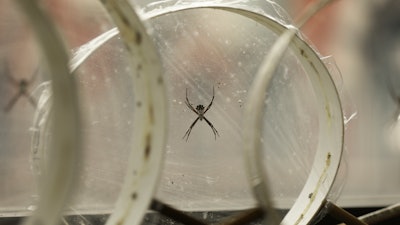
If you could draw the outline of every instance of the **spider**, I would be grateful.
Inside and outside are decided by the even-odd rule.
[[[5,112],[9,112],[21,96],[25,96],[29,101],[32,105],[35,109],[37,104],[35,99],[28,93],[28,89],[29,87],[34,81],[36,77],[38,71],[35,72],[29,80],[23,78],[19,80],[17,80],[13,77],[9,75],[8,67],[6,67],[6,76],[11,84],[18,88],[18,93],[15,94],[13,98],[12,97],[6,106],[5,106],[4,110]]]
[[[186,87],[186,100],[185,102],[188,108],[192,110],[193,112],[197,114],[198,117],[197,117],[186,132],[184,136],[183,137],[184,140],[186,136],[186,142],[188,139],[192,129],[194,126],[198,121],[198,120],[202,121],[204,119],[211,128],[214,134],[216,140],[217,135],[219,136],[218,132],[214,127],[213,125],[204,115],[210,108],[213,102],[214,98],[214,86],[213,88],[213,94],[212,99],[207,108],[204,108],[203,104],[202,106],[201,104],[196,106],[196,108],[193,107],[188,98],[188,91]]]

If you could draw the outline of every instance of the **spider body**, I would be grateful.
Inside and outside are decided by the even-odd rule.
[[[206,108],[201,104],[197,105],[195,109],[192,104],[190,102],[187,95],[187,88],[186,91],[186,99],[185,103],[189,109],[190,109],[195,113],[196,113],[198,117],[197,117],[186,132],[184,136],[183,137],[184,140],[186,136],[186,142],[188,139],[192,129],[196,123],[200,120],[201,121],[204,119],[210,127],[214,134],[215,138],[215,140],[217,135],[219,136],[218,132],[214,127],[213,125],[204,115],[210,108],[213,102],[214,98],[214,86],[213,89],[213,94],[212,99],[208,106]]]
[[[200,122],[201,121],[202,121],[204,117],[204,106],[200,104],[201,105],[197,105],[196,110],[198,114]]]
[[[19,82],[20,93],[21,92],[25,94],[28,92],[29,81],[25,79],[21,79]]]
[[[37,104],[35,99],[31,96],[28,89],[29,87],[34,81],[36,77],[37,73],[37,71],[35,72],[29,80],[23,78],[19,80],[17,80],[9,74],[8,67],[7,65],[5,74],[11,84],[18,88],[18,92],[14,95],[14,97],[10,99],[8,103],[5,107],[4,110],[5,112],[9,112],[13,107],[16,102],[17,102],[19,98],[23,96],[26,97],[33,107],[37,108],[36,107]]]

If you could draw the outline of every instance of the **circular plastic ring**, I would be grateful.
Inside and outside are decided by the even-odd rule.
[[[53,114],[50,128],[53,134],[48,155],[48,159],[43,169],[47,169],[45,174],[39,181],[41,184],[38,191],[40,196],[37,208],[33,214],[28,220],[23,223],[28,225],[41,223],[45,225],[58,223],[63,209],[71,194],[71,190],[73,187],[77,178],[76,167],[76,163],[80,157],[82,144],[80,115],[75,79],[71,74],[68,68],[68,56],[61,40],[54,26],[48,16],[40,8],[36,1],[20,1],[16,1],[31,23],[42,49],[44,58],[49,63],[47,64],[52,80],[52,85],[51,87],[54,101],[52,109]],[[33,136],[33,141],[38,137]],[[42,114],[36,117],[42,117]]]
[[[296,201],[281,223],[283,224],[306,224],[310,222],[324,203],[333,184],[341,160],[343,140],[343,119],[340,101],[335,85],[327,69],[317,53],[305,42],[299,34],[296,34],[293,39],[290,45],[291,49],[301,62],[307,72],[315,93],[318,105],[319,125],[319,140],[316,154],[313,162],[312,169],[304,186]],[[209,8],[223,10],[244,16],[258,22],[279,35],[286,31],[291,27],[283,25],[275,19],[254,8],[238,3],[229,3],[225,4],[217,3],[206,3],[190,4],[179,1],[179,3],[167,8],[163,8],[147,12],[142,17],[149,19],[180,11],[202,8]],[[251,163],[260,164],[258,168],[264,168],[262,164],[262,157],[259,160]],[[268,183],[265,176],[261,182]],[[265,171],[260,171],[260,174],[265,174]],[[268,190],[260,190],[264,192],[268,192]]]

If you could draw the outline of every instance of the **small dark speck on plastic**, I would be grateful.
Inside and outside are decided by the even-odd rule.
[[[135,192],[133,193],[132,193],[131,197],[133,200],[137,199],[137,193]]]
[[[142,36],[140,32],[136,31],[135,36],[135,40],[137,45],[140,45],[142,42]]]
[[[145,159],[148,159],[150,155],[151,149],[151,134],[149,134],[151,133],[147,134],[146,138],[145,153]]]

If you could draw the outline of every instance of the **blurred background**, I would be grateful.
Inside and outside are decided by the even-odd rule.
[[[250,207],[256,204],[246,183],[245,170],[240,157],[241,115],[248,88],[265,51],[258,52],[254,49],[269,47],[275,37],[272,32],[238,16],[209,10],[199,10],[179,13],[174,16],[146,21],[152,31],[151,35],[160,51],[169,86],[170,124],[169,138],[166,148],[166,161],[157,194],[160,199],[181,209],[192,211],[221,210],[236,210]],[[337,181],[341,187],[332,193],[339,206],[348,208],[381,207],[400,202],[400,81],[400,38],[400,2],[395,0],[355,0],[351,1],[337,0],[320,12],[301,30],[322,56],[332,56],[340,73],[336,82],[341,97],[345,119],[345,148],[342,172]],[[34,209],[34,204],[37,198],[31,149],[32,121],[41,93],[41,84],[48,80],[45,71],[41,69],[41,61],[36,42],[27,23],[11,0],[2,0],[0,4],[0,124],[0,177],[4,182],[0,186],[0,216],[21,216]],[[85,131],[88,137],[86,158],[88,165],[82,173],[81,180],[82,191],[76,198],[74,208],[89,213],[108,212],[113,205],[121,185],[126,164],[123,158],[130,152],[133,103],[126,64],[126,53],[118,37],[103,47],[78,70],[79,82],[85,116]],[[51,15],[72,55],[88,42],[114,27],[98,0],[42,0],[42,5]],[[285,171],[298,171],[295,179],[283,178],[280,185],[294,187],[282,196],[291,199],[282,204],[282,208],[288,208],[293,200],[288,193],[302,189],[295,182],[305,182],[314,151],[303,153],[303,158],[295,161],[292,154]],[[186,87],[191,102],[195,105],[199,104],[208,105],[215,87],[215,101],[207,116],[221,135],[215,141],[211,130],[204,121],[195,126],[187,143],[181,138],[196,116],[184,104]],[[306,6],[314,1],[302,0],[277,0],[291,18],[297,18]],[[292,90],[307,90],[307,85],[289,75],[282,82],[283,87],[299,84]],[[156,5],[157,1],[132,0],[139,7]],[[289,65],[296,64],[289,52],[285,59]],[[296,108],[295,112],[312,113],[313,105],[302,111]],[[278,69],[283,76],[288,73],[283,66]],[[304,94],[303,99],[312,99],[311,94]],[[308,135],[313,136],[315,131],[310,129]],[[282,108],[288,112],[295,109]],[[299,74],[304,73],[299,65]],[[314,126],[306,123],[301,126]],[[276,171],[285,170],[277,167]]]

